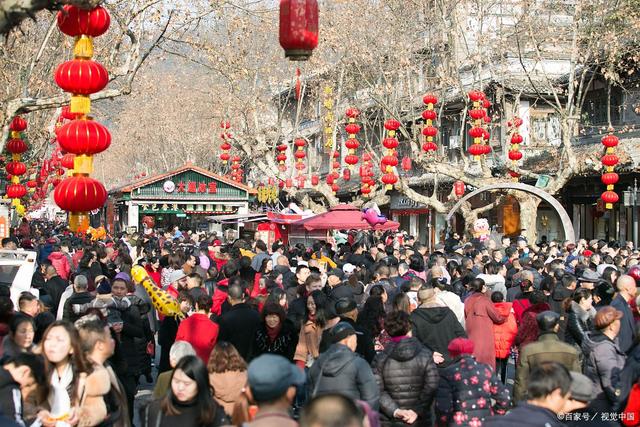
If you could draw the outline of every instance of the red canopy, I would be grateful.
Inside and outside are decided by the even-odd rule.
[[[339,204],[328,211],[306,219],[293,223],[294,226],[301,226],[310,231],[313,230],[355,229],[364,230],[397,230],[399,227],[399,222],[389,221],[383,224],[377,224],[373,228],[362,216],[362,212],[351,204]]]

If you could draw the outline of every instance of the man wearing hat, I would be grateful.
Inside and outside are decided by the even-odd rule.
[[[363,357],[368,363],[372,362],[375,356],[374,340],[369,331],[356,325],[358,314],[357,306],[353,298],[340,298],[335,304],[335,308],[336,314],[340,317],[340,321],[350,324],[357,332],[357,346],[355,351]],[[334,339],[333,342],[337,342]]]
[[[594,393],[595,397],[592,402],[593,409],[600,412],[611,412],[618,402],[620,391],[618,384],[619,374],[625,364],[626,356],[620,348],[616,339],[620,330],[620,320],[623,316],[622,312],[611,306],[605,306],[598,311],[594,320],[596,332],[583,342],[583,349],[585,353],[584,374],[592,380],[595,386]]]
[[[419,306],[411,313],[410,318],[412,325],[413,336],[417,338],[420,342],[434,352],[436,363],[440,363],[439,367],[446,367],[451,360],[448,353],[447,346],[454,339],[458,337],[467,337],[465,331],[451,309],[439,303],[434,289],[430,287],[424,286],[418,290]],[[442,358],[436,360],[436,356]]]
[[[248,387],[245,392],[248,398],[257,404],[258,410],[252,421],[245,425],[252,427],[271,427],[275,425],[282,427],[297,427],[297,423],[291,418],[289,412],[296,393],[296,388],[305,385],[305,375],[301,370],[282,356],[271,354],[265,354],[255,359],[249,364],[247,373],[248,377]]]
[[[309,390],[311,397],[328,393],[338,392],[350,398],[365,401],[374,409],[378,410],[380,394],[378,386],[370,366],[366,361],[354,353],[357,345],[357,332],[348,322],[340,322],[332,328],[333,343],[327,351],[321,354],[309,370]]]
[[[562,411],[558,414],[560,418],[564,419],[564,423],[567,427],[580,426],[586,425],[592,427],[618,426],[618,422],[603,420],[605,414],[596,412],[591,408],[590,403],[593,397],[594,389],[592,381],[583,374],[575,372],[570,372],[572,380],[570,390],[570,395]]]
[[[170,283],[166,290],[173,298],[177,298],[179,293],[182,291],[187,291],[188,287],[187,282],[187,276],[182,269],[171,271],[168,277],[168,282]]]
[[[514,401],[517,402],[526,398],[526,389],[530,372],[536,366],[542,363],[554,361],[559,363],[566,367],[569,371],[581,372],[580,354],[577,349],[572,346],[561,341],[557,335],[560,327],[560,315],[552,311],[545,311],[538,314],[536,318],[539,330],[539,336],[537,341],[525,345],[519,357],[518,362],[514,387]]]
[[[353,288],[348,283],[344,282],[346,277],[344,271],[338,268],[333,268],[327,272],[327,282],[328,288],[326,289],[328,296],[332,301],[333,304],[342,298],[354,299],[354,295]]]

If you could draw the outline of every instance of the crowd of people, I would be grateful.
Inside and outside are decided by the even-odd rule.
[[[640,425],[640,297],[636,296],[640,272],[640,253],[629,243],[594,241],[528,243],[525,238],[462,242],[455,235],[430,250],[407,233],[349,233],[345,242],[289,245],[244,239],[223,243],[216,234],[179,231],[112,236],[96,242],[47,223],[23,223],[13,237],[2,240],[3,249],[25,248],[37,251],[37,268],[28,291],[12,302],[8,286],[0,286],[0,426],[132,426],[136,409],[136,394],[143,381],[154,386],[152,398],[135,416],[137,427],[194,426],[350,426],[485,426]],[[164,316],[146,290],[132,281],[131,268],[142,265],[155,284],[176,300],[182,315]]]

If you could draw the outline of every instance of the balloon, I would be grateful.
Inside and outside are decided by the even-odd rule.
[[[368,208],[366,209],[365,209],[362,216],[372,227],[376,225],[377,224],[383,224],[387,222],[387,218],[383,215],[380,214],[373,209],[369,208]]]

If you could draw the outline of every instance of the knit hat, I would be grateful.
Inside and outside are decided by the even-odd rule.
[[[591,257],[593,255],[593,251],[592,251],[588,249],[587,249],[582,252],[582,253],[583,256],[587,257]]]
[[[593,382],[589,378],[584,375],[580,373],[574,372],[570,372],[571,377],[572,381],[570,389],[571,399],[579,401],[585,403],[589,403],[593,398]]]
[[[470,339],[464,338],[454,338],[449,344],[447,348],[451,357],[454,358],[466,354],[472,354],[474,350],[474,343]]]
[[[120,273],[117,273],[114,279],[114,280],[117,279],[123,280],[127,283],[129,283],[131,282],[131,278],[128,274],[123,272],[118,272]]]

